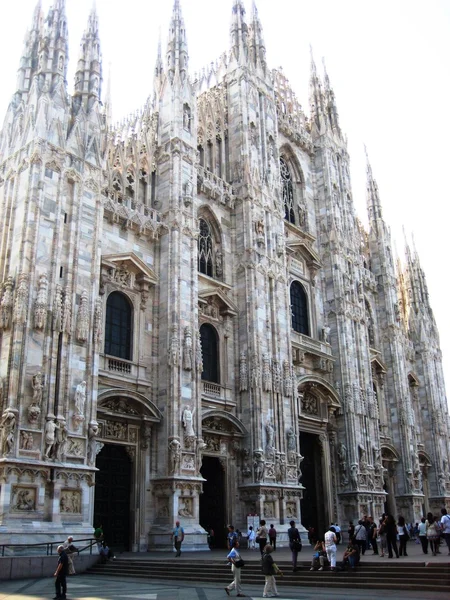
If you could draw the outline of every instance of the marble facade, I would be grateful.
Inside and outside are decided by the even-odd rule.
[[[417,521],[425,510],[450,509],[449,426],[438,333],[418,255],[407,247],[404,265],[395,263],[378,189],[369,163],[367,169],[368,232],[354,213],[347,147],[328,75],[320,77],[312,60],[309,116],[304,112],[282,71],[268,69],[261,25],[255,8],[247,20],[242,0],[233,0],[230,47],[217,64],[196,78],[189,72],[186,34],[179,1],[175,0],[166,55],[159,53],[155,71],[153,100],[131,119],[116,127],[110,121],[110,97],[102,97],[102,70],[96,11],[92,11],[83,37],[72,96],[67,93],[67,26],[64,0],[55,0],[45,22],[38,5],[20,62],[17,85],[0,137],[0,375],[1,379],[0,532],[5,543],[54,538],[93,533],[100,456],[111,446],[125,450],[129,470],[127,546],[131,549],[170,548],[168,533],[177,517],[186,526],[186,548],[205,548],[208,522],[202,495],[222,504],[219,526],[231,522],[244,530],[248,513],[273,521],[282,536],[290,519],[323,528],[330,523],[389,511]],[[126,299],[130,321],[127,342],[116,352],[111,296]],[[206,462],[220,474],[215,492],[207,487]]]

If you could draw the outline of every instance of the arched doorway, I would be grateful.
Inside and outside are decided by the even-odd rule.
[[[325,531],[325,513],[324,494],[321,463],[322,465],[321,451],[318,436],[311,433],[301,432],[300,439],[300,450],[301,454],[304,458],[301,465],[302,473],[302,484],[305,488],[301,502],[301,506],[302,524],[307,528],[314,527],[316,532],[319,536],[323,536]]]
[[[200,472],[205,481],[203,484],[203,492],[200,498],[200,525],[207,531],[214,530],[214,534],[213,546],[221,548],[226,546],[225,495],[225,472],[222,464],[219,458],[211,456],[203,456]]]
[[[96,466],[99,470],[96,474],[94,511],[94,527],[102,525],[106,542],[115,550],[130,550],[130,508],[132,464],[124,446],[110,444],[106,444],[97,456]]]

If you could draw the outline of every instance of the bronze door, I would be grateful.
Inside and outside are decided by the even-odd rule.
[[[96,474],[94,516],[94,528],[102,525],[105,540],[113,551],[128,550],[130,546],[130,513],[131,473],[132,465],[124,446],[106,444],[96,458],[96,466],[99,470]]]

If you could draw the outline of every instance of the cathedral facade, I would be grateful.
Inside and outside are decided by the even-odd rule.
[[[247,18],[242,0],[231,0],[230,48],[208,72],[192,77],[180,0],[175,0],[166,51],[158,50],[153,94],[143,109],[118,126],[111,124],[111,96],[104,92],[97,15],[92,11],[81,44],[72,96],[67,87],[67,26],[64,0],[55,0],[45,19],[38,3],[20,62],[17,84],[0,136],[0,371],[1,382],[0,527],[4,542],[41,541],[91,533],[101,523],[110,544],[135,551],[170,547],[170,527],[179,519],[186,530],[185,548],[206,548],[206,530],[213,528],[219,538],[228,522],[245,529],[249,514],[274,522],[282,541],[290,520],[323,531],[329,523],[387,511],[411,521],[450,504],[450,427],[437,329],[430,306],[425,276],[416,252],[406,247],[405,262],[396,262],[373,171],[367,166],[368,232],[355,215],[349,171],[349,156],[328,74],[320,77],[312,60],[309,116],[303,111],[282,70],[269,70],[262,30],[256,9]]]

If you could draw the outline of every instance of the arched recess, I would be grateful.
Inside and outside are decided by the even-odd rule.
[[[224,261],[223,250],[222,235],[220,226],[213,212],[207,206],[201,206],[197,214],[199,225],[198,250],[198,271],[213,278],[223,280],[224,270],[223,259]],[[204,227],[205,222],[209,231],[210,241],[210,248],[208,248],[208,242],[203,231]],[[210,258],[210,266],[208,266],[208,258]]]
[[[108,388],[100,391],[98,395],[97,410],[104,412],[117,412],[122,414],[137,415],[144,417],[146,421],[157,423],[161,422],[162,418],[162,414],[155,404],[144,395],[135,391],[123,388]],[[112,398],[115,402],[109,402]],[[119,402],[122,400],[126,402]]]
[[[99,391],[97,407],[98,437],[94,439],[96,455],[100,455],[96,466],[100,469],[96,476],[103,482],[98,491],[94,488],[94,518],[102,520],[105,530],[116,526],[122,530],[123,546],[135,551],[147,547],[151,515],[140,508],[146,505],[148,490],[151,484],[150,477],[151,452],[155,450],[156,437],[152,435],[152,428],[162,420],[162,414],[152,401],[139,392],[123,388],[109,388]],[[118,464],[116,473],[109,461],[102,460],[102,455],[113,458],[115,455],[128,456],[129,462],[128,467],[122,459]],[[113,502],[110,507],[111,513],[105,510],[105,499],[118,493],[124,501],[118,504]]]
[[[305,197],[305,178],[299,162],[295,154],[289,145],[284,145],[280,150],[280,169],[282,189],[282,194],[286,221],[303,229],[308,229],[308,221]],[[290,199],[289,186],[291,186],[292,194]]]
[[[310,336],[311,327],[310,326],[309,301],[307,293],[304,286],[297,280],[293,280],[290,286],[290,298],[292,327],[295,332],[308,336]]]
[[[202,426],[204,431],[216,431],[225,434],[240,437],[247,436],[248,432],[242,422],[235,416],[225,411],[216,409],[211,409],[206,411],[202,415]]]
[[[297,381],[297,389],[299,393],[303,393],[306,389],[311,390],[316,394],[319,399],[326,401],[326,405],[331,412],[339,414],[342,410],[342,404],[339,395],[333,386],[328,381],[317,375],[303,375]]]
[[[321,536],[324,532],[328,524],[336,519],[337,491],[341,483],[338,475],[341,468],[341,479],[348,478],[348,466],[345,460],[341,463],[337,456],[337,443],[339,438],[336,417],[341,411],[341,403],[338,393],[327,381],[318,376],[304,375],[297,380],[300,448],[300,453],[302,457],[299,481],[305,487],[301,504],[302,523],[306,526],[314,526]]]

